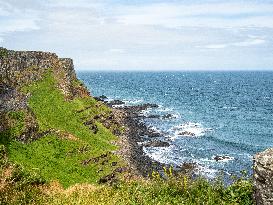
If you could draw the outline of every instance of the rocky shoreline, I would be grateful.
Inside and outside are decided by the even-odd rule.
[[[109,106],[112,110],[112,114],[111,119],[117,123],[124,128],[123,133],[115,133],[119,136],[119,140],[116,144],[119,146],[119,150],[116,153],[126,160],[133,175],[146,177],[151,175],[155,171],[164,175],[164,168],[170,169],[171,165],[158,162],[147,156],[145,152],[143,151],[143,147],[166,147],[170,146],[169,142],[158,139],[163,136],[163,134],[152,129],[144,124],[142,120],[146,118],[160,118],[164,119],[173,117],[169,114],[164,116],[155,115],[149,116],[145,116],[142,112],[148,109],[155,109],[159,107],[158,105],[148,103],[139,105],[129,106],[125,105],[125,103],[119,100],[115,100],[109,101],[106,96],[102,96],[94,98],[97,100]],[[175,174],[180,173],[189,175],[193,175],[193,172],[197,164],[191,163],[185,163],[180,166],[173,167]]]

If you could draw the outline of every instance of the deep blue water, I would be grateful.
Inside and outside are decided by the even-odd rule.
[[[145,148],[146,153],[155,159],[160,161],[179,165],[184,162],[194,162],[198,163],[201,172],[210,177],[214,176],[221,170],[228,174],[235,174],[242,170],[248,170],[251,174],[252,159],[252,155],[269,147],[273,147],[273,72],[78,72],[78,77],[88,86],[93,96],[98,96],[103,94],[111,98],[124,100],[129,104],[138,104],[146,102],[160,104],[160,109],[152,110],[145,114],[154,113],[164,114],[169,113],[174,114],[177,118],[169,120],[148,119],[144,122],[156,129],[165,132],[165,140],[169,141],[172,145],[167,148]],[[212,158],[217,155],[229,156],[230,160],[216,161]],[[180,135],[184,130],[195,134],[195,137],[184,136]]]

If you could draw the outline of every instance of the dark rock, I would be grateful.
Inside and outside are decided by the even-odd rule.
[[[129,169],[126,167],[119,167],[115,169],[114,172],[115,173],[122,173],[127,171]]]
[[[126,106],[122,109],[126,109],[125,110],[129,111],[129,113],[138,113],[144,110],[155,108],[156,108],[160,107],[156,104],[147,103],[145,104],[138,105],[132,106]]]
[[[193,133],[188,131],[183,131],[181,132],[177,135],[188,136],[197,136]]]
[[[194,170],[198,167],[196,163],[188,162],[184,162],[184,163],[180,165],[177,171],[178,174],[183,174],[192,175],[194,174]]]
[[[102,95],[98,97],[101,99],[105,99],[103,100],[108,99],[107,96],[103,95]]]
[[[117,164],[117,162],[113,162],[112,161],[111,166],[116,166]]]
[[[92,130],[94,134],[97,134],[98,130],[97,124],[96,126],[94,119],[93,121],[93,119],[85,122],[84,123],[85,126],[88,126],[89,129]]]
[[[101,101],[103,100],[98,97],[92,97],[97,101]]]
[[[111,132],[116,136],[120,136],[122,133],[119,129],[115,129]]]
[[[161,133],[151,130],[149,130],[146,132],[148,137],[154,138],[157,137],[161,137]]]
[[[101,165],[104,165],[108,163],[110,161],[106,160],[103,160],[101,163]]]
[[[152,141],[144,143],[144,146],[147,147],[167,147],[171,145],[167,142],[158,140],[154,140],[156,141]]]
[[[160,117],[160,115],[150,115],[145,118],[154,118],[159,119]]]
[[[108,157],[108,153],[104,153],[106,154],[103,154],[97,157],[92,158],[85,160],[82,161],[82,165],[88,165],[90,162],[97,163],[102,159]]]
[[[167,115],[163,115],[162,118],[163,119],[171,119],[175,117],[171,114],[165,114]]]
[[[101,184],[109,182],[115,178],[115,174],[113,173],[108,175],[107,175],[99,179],[99,184]]]
[[[120,100],[114,100],[112,101],[107,102],[107,105],[112,106],[118,105],[122,105],[126,103]]]
[[[100,169],[96,172],[98,173],[103,171],[103,169]]]
[[[218,156],[218,155],[213,158],[213,159],[217,161],[227,160],[226,159],[228,160],[231,159],[229,156]]]
[[[95,120],[102,119],[102,115],[96,115],[92,118]]]
[[[108,98],[106,97],[108,96],[103,95],[102,95],[98,97],[92,97],[97,101],[105,102]]]

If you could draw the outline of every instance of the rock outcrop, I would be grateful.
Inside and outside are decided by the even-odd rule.
[[[22,139],[26,140],[38,129],[38,125],[35,121],[35,116],[32,116],[31,110],[29,109],[27,104],[28,94],[22,92],[23,87],[31,84],[36,81],[40,80],[48,72],[53,72],[58,87],[62,92],[67,100],[77,97],[91,96],[88,91],[81,82],[78,81],[74,68],[72,59],[66,58],[59,58],[55,53],[35,51],[17,51],[9,50],[0,47],[0,113],[1,119],[6,119],[6,113],[13,111],[24,111],[26,115],[25,119],[29,119],[25,131],[21,137]],[[0,131],[4,131],[8,129],[8,124],[1,120],[0,125]]]
[[[58,77],[59,88],[62,90],[66,97],[72,97],[77,95],[76,85],[78,80],[77,80],[74,68],[72,59],[66,58],[60,58],[54,53],[47,52],[29,51],[17,51],[7,50],[3,48],[0,48],[1,53],[0,58],[0,84],[1,94],[8,90],[14,89],[18,90],[21,86],[27,85],[42,78],[43,74],[44,74],[50,69],[54,72],[54,76]],[[86,94],[88,92],[86,89]]]
[[[257,204],[258,205],[272,205],[273,203],[273,148],[270,148],[263,152],[257,153],[254,157],[254,184],[255,192],[254,197]]]

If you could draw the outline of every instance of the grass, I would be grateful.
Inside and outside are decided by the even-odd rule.
[[[15,111],[11,111],[2,116],[3,119],[2,120],[6,122],[8,124],[7,126],[11,128],[0,133],[0,144],[8,144],[10,140],[17,138],[15,137],[21,135],[25,129],[25,112],[23,111],[13,112]]]
[[[236,205],[237,204],[242,204],[244,205],[253,204],[252,197],[252,186],[250,182],[242,179],[236,180],[233,185],[226,188],[219,180],[212,183],[202,178],[194,180],[189,180],[186,176],[181,176],[181,178],[171,178],[167,180],[158,179],[148,180],[141,180],[126,182],[122,182],[114,187],[106,186],[102,186],[89,188],[84,185],[66,190],[52,189],[49,195],[44,198],[44,204],[95,204],[116,205],[139,204],[152,205],[159,204],[183,204],[192,205],[205,204],[209,205],[228,204]]]
[[[24,144],[17,141],[13,140],[8,144],[8,150],[9,160],[14,163],[18,164],[26,169],[30,172],[34,170],[39,173],[41,177],[48,181],[55,180],[59,180],[62,185],[67,187],[76,183],[96,183],[101,177],[110,173],[114,168],[110,166],[111,162],[120,160],[114,154],[108,154],[107,161],[104,165],[97,163],[91,163],[87,165],[82,165],[82,161],[108,153],[116,149],[116,147],[110,143],[117,138],[108,130],[99,123],[95,122],[98,128],[98,133],[94,134],[88,127],[83,124],[84,120],[91,119],[98,113],[109,113],[110,109],[102,105],[98,106],[96,101],[91,98],[76,99],[72,101],[66,101],[62,93],[57,87],[56,81],[50,72],[42,80],[22,89],[25,92],[31,93],[28,103],[34,113],[39,125],[39,132],[43,132],[47,130],[57,130],[65,136],[59,136],[54,133],[43,137],[29,144]],[[14,118],[18,118],[18,123],[11,128],[12,132],[19,134],[19,131],[23,126],[22,122],[23,116],[21,112],[9,114]],[[76,112],[82,110],[87,107],[86,111]]]

